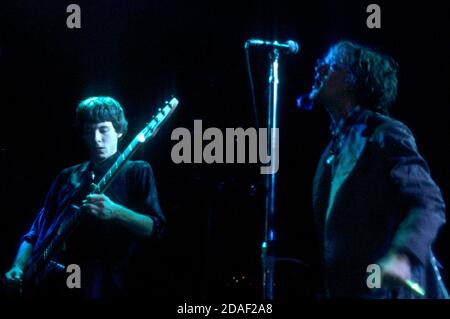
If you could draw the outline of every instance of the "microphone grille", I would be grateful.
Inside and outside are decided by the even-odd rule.
[[[297,54],[299,50],[299,46],[298,43],[292,40],[288,40],[287,43],[289,47],[289,52],[287,53],[293,54]]]

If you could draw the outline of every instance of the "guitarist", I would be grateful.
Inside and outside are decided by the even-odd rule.
[[[24,234],[15,259],[11,268],[5,275],[5,282],[9,285],[20,284],[28,262],[34,251],[52,239],[59,223],[63,218],[61,211],[69,202],[79,205],[84,220],[65,241],[59,258],[66,264],[76,264],[80,266],[81,274],[81,289],[69,289],[65,281],[69,274],[64,271],[60,276],[51,276],[38,289],[38,296],[74,296],[91,299],[108,297],[123,296],[127,293],[127,270],[131,258],[139,239],[159,238],[166,220],[158,202],[156,186],[151,166],[145,161],[128,161],[105,194],[89,194],[92,183],[97,183],[115,162],[120,155],[117,144],[127,132],[128,124],[121,106],[116,100],[110,97],[90,97],[79,104],[76,110],[76,124],[88,147],[91,160],[65,169],[57,176],[48,192],[43,205],[28,232]]]

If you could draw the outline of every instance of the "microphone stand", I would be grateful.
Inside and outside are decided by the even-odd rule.
[[[279,49],[275,48],[269,53],[270,63],[270,69],[268,85],[268,136],[267,151],[271,150],[265,154],[271,154],[272,166],[272,171],[266,175],[265,185],[266,187],[266,204],[265,211],[264,240],[261,246],[261,256],[263,276],[263,299],[273,299],[273,290],[275,263],[275,255],[274,251],[275,235],[274,227],[275,207],[276,181],[275,167],[279,166],[273,163],[274,160],[278,160],[274,155],[276,152],[276,138],[278,123],[278,86],[279,82],[278,71]]]

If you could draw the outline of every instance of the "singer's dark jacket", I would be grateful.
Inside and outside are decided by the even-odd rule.
[[[100,220],[92,216],[87,216],[83,223],[73,233],[66,242],[66,251],[59,257],[67,264],[78,264],[81,269],[82,286],[79,293],[82,297],[91,299],[118,296],[124,295],[127,291],[127,274],[129,263],[139,239],[123,226],[112,222]],[[98,166],[88,161],[65,169],[56,177],[47,195],[42,208],[28,232],[23,236],[23,240],[33,244],[33,248],[36,249],[54,235],[54,230],[65,217],[67,213],[62,213],[64,207],[69,203],[79,204],[89,192],[89,185],[93,182],[98,182],[117,159],[120,154],[116,153]],[[143,161],[128,161],[105,194],[113,201],[141,214],[149,215],[153,221],[153,238],[159,238],[164,227],[165,217],[160,207],[153,172],[150,165]],[[62,290],[60,282],[55,282],[51,289],[64,293],[68,291],[64,280]]]
[[[367,285],[367,279],[373,270],[367,271],[368,265],[375,264],[391,250],[406,253],[412,263],[413,278],[425,289],[427,298],[444,298],[446,291],[439,274],[438,263],[432,252],[432,245],[438,234],[438,230],[445,222],[445,206],[440,190],[431,177],[429,169],[424,159],[419,153],[412,133],[404,124],[389,117],[358,107],[334,131],[332,140],[326,148],[319,162],[313,184],[313,205],[323,259],[324,285],[326,296],[333,298],[413,298],[417,296],[406,288],[389,290],[382,287],[369,289]]]

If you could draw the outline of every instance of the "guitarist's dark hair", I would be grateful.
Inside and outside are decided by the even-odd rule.
[[[96,96],[94,97],[90,97],[80,102],[76,110],[76,128],[81,131],[85,123],[98,123],[107,121],[111,121],[117,133],[122,133],[122,138],[126,135],[128,128],[128,124],[122,106],[114,99],[107,96]]]

